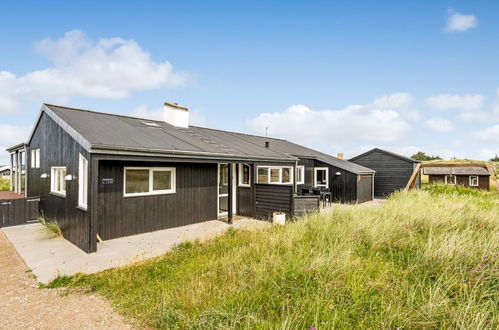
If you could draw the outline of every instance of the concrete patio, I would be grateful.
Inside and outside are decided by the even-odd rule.
[[[219,235],[231,227],[238,229],[250,229],[268,226],[267,222],[244,218],[235,221],[232,226],[222,221],[215,220],[174,228],[109,240],[98,244],[97,253],[87,254],[63,238],[49,238],[40,224],[30,224],[21,226],[7,227],[1,229],[36,277],[39,282],[47,283],[59,276],[81,273],[89,274],[115,267],[126,265],[164,254],[170,250],[175,245],[185,241],[200,240],[206,240]]]

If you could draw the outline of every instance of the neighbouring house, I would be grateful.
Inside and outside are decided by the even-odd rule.
[[[189,125],[189,113],[187,108],[171,103],[164,103],[164,121],[159,121],[45,104],[43,105],[25,147],[27,169],[26,192],[28,197],[40,196],[40,207],[47,218],[56,219],[63,229],[64,237],[86,252],[96,251],[98,238],[105,240],[225,217],[230,223],[234,214],[266,219],[277,210],[293,215],[298,204],[302,207],[309,196],[299,196],[305,187],[330,191],[334,200],[349,202],[359,202],[371,199],[374,170],[283,140],[199,127]],[[313,204],[317,205],[317,197],[310,197]]]
[[[440,166],[436,167],[426,164],[423,170],[423,174],[429,176],[429,183],[444,182],[442,183],[453,185],[459,185],[467,187],[486,190],[490,190],[490,174],[487,168],[480,166],[445,166],[444,164],[440,164]]]
[[[374,183],[374,196],[379,197],[385,197],[398,190],[404,189],[415,169],[420,162],[416,160],[388,151],[377,148],[373,149],[349,159],[349,161],[372,169],[376,171]],[[415,185],[419,186],[419,178]]]
[[[0,165],[0,177],[2,178],[9,179],[11,173],[10,166]]]

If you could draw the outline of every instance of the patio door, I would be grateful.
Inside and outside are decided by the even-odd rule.
[[[228,216],[228,211],[229,177],[229,172],[228,174],[229,164],[218,164],[218,216]]]
[[[222,164],[218,164],[218,216],[223,217],[228,215],[229,201],[229,193],[232,193],[232,206],[233,214],[236,214],[236,208],[237,204],[236,201],[237,191],[236,187],[237,181],[236,168],[236,164],[232,164],[232,174],[233,178],[232,187],[232,192],[229,191],[229,164],[225,163],[220,163]]]

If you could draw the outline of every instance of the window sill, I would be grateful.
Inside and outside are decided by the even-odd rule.
[[[88,210],[87,206],[83,206],[79,205],[78,204],[77,209],[79,209],[83,211],[88,211]]]
[[[165,195],[174,194],[177,192],[175,191],[169,191],[167,192],[154,192],[131,194],[124,194],[123,196],[124,198],[137,197],[155,196],[160,195]]]
[[[50,194],[58,197],[65,198],[66,196],[67,195],[62,193],[56,192],[51,191]]]
[[[245,188],[251,188],[251,185],[249,184],[239,184],[238,187]]]

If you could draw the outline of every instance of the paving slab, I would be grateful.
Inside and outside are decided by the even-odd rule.
[[[89,274],[115,267],[127,265],[163,254],[171,250],[173,246],[185,241],[199,240],[203,241],[219,235],[231,227],[243,229],[250,229],[268,226],[269,223],[252,219],[235,220],[232,226],[223,221],[215,220],[179,227],[110,240],[98,243],[97,252],[89,254],[84,252],[68,241],[62,238],[55,238],[48,236],[39,223],[3,228],[1,229],[36,277],[39,282],[48,283],[59,276],[72,275],[79,273]]]

